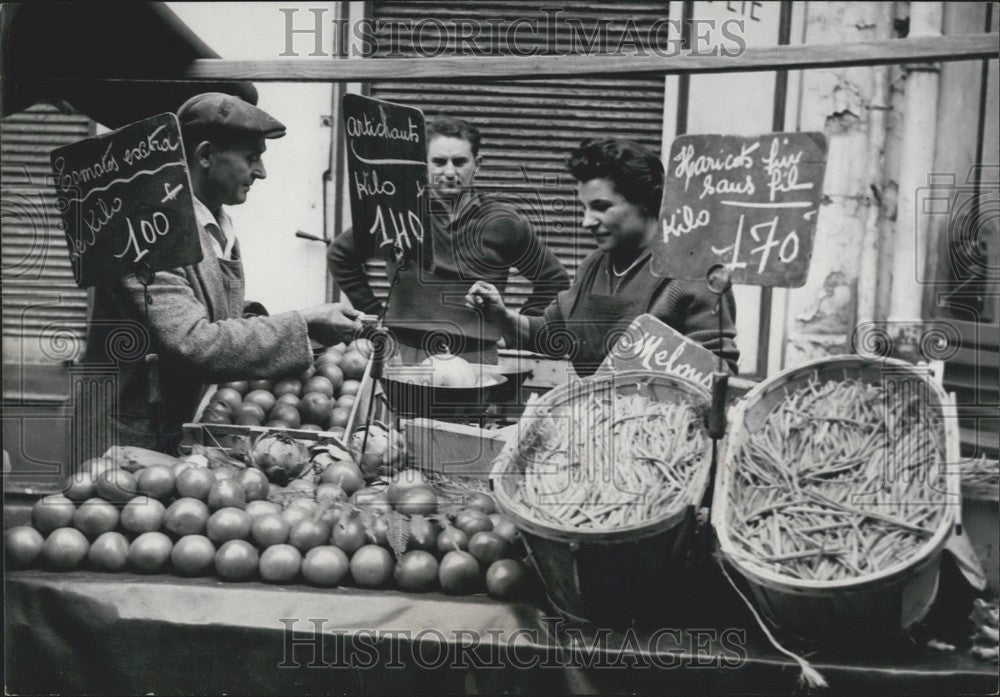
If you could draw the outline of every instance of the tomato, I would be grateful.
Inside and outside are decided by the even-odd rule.
[[[299,428],[299,430],[319,432],[324,431],[323,427],[316,424],[310,423],[303,423]]]
[[[232,469],[223,467],[212,470],[215,477],[216,481],[233,480],[237,478],[237,473]]]
[[[228,388],[236,390],[239,394],[244,395],[250,390],[248,381],[235,381],[224,383],[219,385],[220,388]]]
[[[342,517],[334,527],[332,534],[332,543],[350,555],[366,544],[368,540],[364,526],[358,517]]]
[[[195,534],[181,537],[174,545],[171,555],[171,561],[176,572],[183,576],[201,576],[207,574],[213,566],[216,551],[215,547],[207,537]]]
[[[262,424],[266,418],[266,414],[263,408],[258,404],[251,402],[243,404],[234,411],[234,417],[232,422],[237,425],[250,426],[258,426]]]
[[[491,531],[493,526],[492,522],[487,514],[477,509],[469,509],[468,508],[459,512],[455,520],[455,526],[459,528],[464,532],[471,537],[477,532],[484,531]]]
[[[75,568],[82,562],[88,551],[89,544],[86,537],[78,529],[65,527],[53,531],[45,540],[42,546],[41,555],[47,566],[55,570],[67,571]]]
[[[367,363],[367,359],[357,351],[349,350],[342,357],[339,366],[347,380],[351,380],[360,381],[363,377]]]
[[[318,502],[333,503],[347,500],[347,495],[343,488],[337,484],[327,482],[319,484],[316,488],[316,499]]]
[[[117,572],[123,570],[128,563],[130,545],[125,536],[118,532],[110,531],[102,534],[91,544],[87,557],[90,564],[97,570],[111,572]]]
[[[228,402],[212,401],[203,412],[203,417],[210,411],[225,417],[230,421],[233,417],[235,408],[237,408],[241,402],[237,402],[236,407],[232,406]]]
[[[307,582],[317,586],[330,587],[336,586],[343,578],[351,567],[346,554],[339,547],[328,545],[312,548],[306,555],[301,566],[302,575]]]
[[[331,483],[338,484],[349,497],[364,487],[364,481],[360,470],[357,465],[352,462],[339,461],[331,464],[324,469],[320,477],[321,483]]]
[[[419,514],[424,515],[433,513],[437,511],[437,497],[436,493],[426,487],[415,487],[401,494],[396,505],[396,510],[401,513],[407,515]]]
[[[442,559],[439,566],[439,582],[444,592],[457,595],[466,595],[474,592],[480,587],[480,568],[478,563],[469,553],[460,551],[449,551]]]
[[[271,410],[275,406],[276,399],[275,395],[266,390],[251,390],[244,398],[242,404],[244,406],[248,404],[255,404],[259,406],[265,414]]]
[[[355,379],[346,379],[341,387],[340,392],[340,397],[349,396],[356,396],[360,389],[360,381]]]
[[[214,544],[221,544],[230,540],[244,539],[250,536],[252,522],[250,517],[241,509],[233,507],[226,507],[216,511],[209,517],[206,527],[206,535]]]
[[[287,393],[277,397],[274,409],[281,405],[288,405],[297,409],[300,402],[300,397],[294,394]]]
[[[175,487],[180,497],[196,498],[205,501],[216,479],[215,474],[207,468],[191,467],[179,473],[176,479]]]
[[[306,382],[303,387],[303,392],[307,394],[314,393],[322,394],[329,398],[333,398],[335,391],[332,381],[322,375],[315,375]]]
[[[145,532],[134,539],[129,549],[128,559],[130,567],[137,571],[145,573],[156,573],[162,569],[171,555],[173,544],[168,536],[160,532]]]
[[[310,365],[298,375],[298,380],[303,383],[316,374],[316,369],[315,365]]]
[[[289,543],[303,553],[314,547],[322,545],[329,541],[331,534],[331,529],[324,523],[317,520],[306,519],[292,524],[289,531]]]
[[[42,535],[46,535],[58,528],[71,526],[76,508],[72,500],[61,494],[53,494],[36,501],[31,510],[31,523]]]
[[[273,383],[271,380],[263,379],[249,380],[248,387],[249,391],[261,390],[265,391],[269,391],[273,388]]]
[[[456,550],[467,550],[469,538],[461,529],[452,526],[444,529],[438,536],[436,543],[436,548],[439,554],[445,554],[448,552]]]
[[[423,475],[419,470],[410,468],[402,470],[395,475],[388,486],[387,493],[390,503],[394,506],[398,503],[402,494],[415,488],[425,486],[425,480]]]
[[[98,476],[96,484],[96,492],[99,497],[114,503],[125,503],[138,493],[134,475],[122,469],[109,469]]]
[[[344,374],[336,363],[330,362],[321,366],[317,366],[316,373],[316,377],[322,377],[329,381],[332,388],[331,396],[338,393],[344,381]]]
[[[433,521],[420,515],[415,515],[410,520],[410,537],[408,543],[408,548],[413,549],[429,551],[435,550],[437,539],[440,529],[438,525]]]
[[[94,496],[96,491],[96,477],[89,472],[81,471],[73,474],[66,479],[63,486],[63,494],[71,500],[77,503],[81,502]]]
[[[275,583],[283,583],[292,580],[299,572],[302,562],[302,556],[299,549],[289,544],[278,544],[267,548],[260,554],[259,565],[260,575],[264,581]]]
[[[324,510],[320,515],[319,520],[330,526],[332,532],[333,527],[338,522],[342,514],[342,510],[339,506],[335,505]]]
[[[346,409],[349,413],[353,407],[357,397],[353,394],[343,394],[338,397],[334,403],[334,408]],[[340,429],[344,427],[336,427]]]
[[[285,422],[289,428],[298,428],[301,424],[301,418],[300,413],[297,407],[286,403],[284,404],[276,404],[269,414],[270,420],[279,420]]]
[[[258,570],[259,556],[257,550],[249,543],[244,540],[230,540],[221,545],[215,555],[215,566],[218,576],[224,580],[233,581],[247,580],[253,577]]]
[[[99,456],[85,461],[81,466],[80,471],[90,473],[96,482],[97,477],[104,472],[113,469],[117,469],[117,465],[115,461],[109,458]]]
[[[154,465],[139,471],[137,478],[137,491],[157,499],[165,499],[172,495],[174,491],[176,476],[170,466],[164,465]]]
[[[95,538],[104,533],[115,529],[119,520],[119,513],[117,508],[107,501],[96,497],[83,502],[75,512],[73,522],[74,527],[91,539]]]
[[[511,554],[509,541],[492,531],[480,531],[469,537],[468,550],[485,568],[494,562]]]
[[[311,514],[308,510],[300,506],[290,506],[281,512],[281,517],[290,525],[309,518]]]
[[[513,559],[501,559],[492,563],[487,570],[485,579],[488,594],[495,598],[504,600],[517,597],[523,592],[527,584],[527,571],[521,563]]]
[[[347,351],[347,345],[343,341],[328,348],[327,351],[328,353],[335,352],[341,355]]]
[[[310,423],[318,425],[325,425],[329,419],[331,407],[332,407],[329,396],[316,392],[305,393],[298,405],[298,410],[301,416],[302,423]]]
[[[278,381],[273,388],[272,393],[275,398],[288,394],[298,397],[302,394],[302,383],[297,379],[289,378]]]
[[[350,418],[350,409],[338,406],[335,406],[330,410],[327,428],[346,428]]]
[[[478,492],[471,495],[468,499],[466,503],[467,508],[479,510],[488,515],[496,513],[497,509],[493,497],[486,493],[482,492]]]
[[[204,532],[210,514],[207,506],[202,500],[187,497],[178,499],[167,508],[164,518],[164,528],[175,535],[181,536],[199,534]]]
[[[428,552],[423,550],[413,550],[405,553],[395,567],[394,576],[397,586],[402,590],[412,592],[425,592],[434,588],[438,580],[439,565],[436,558]]]
[[[137,496],[122,509],[120,516],[121,526],[127,531],[133,533],[143,533],[159,530],[164,520],[166,509],[160,501],[146,496]]]
[[[255,500],[249,502],[244,510],[253,519],[268,515],[280,515],[282,509],[280,505],[276,503],[264,500]]]
[[[243,509],[246,505],[246,496],[243,487],[234,479],[227,479],[222,481],[216,481],[210,489],[207,498],[207,502],[209,509],[215,511],[228,507]]]
[[[357,585],[366,588],[377,588],[384,587],[392,577],[394,564],[393,558],[390,552],[383,547],[373,544],[368,544],[358,548],[351,557],[350,566],[351,574]]]
[[[5,558],[10,566],[16,568],[28,567],[36,561],[41,554],[45,540],[39,531],[32,527],[26,525],[11,528],[4,532],[4,540]]]
[[[262,549],[275,545],[287,543],[291,525],[283,516],[276,514],[267,514],[254,519],[251,525],[251,537],[254,543]]]
[[[234,410],[243,402],[243,394],[239,391],[230,387],[220,387],[215,393],[212,398],[214,402],[220,402],[226,404],[230,410]]]
[[[237,480],[244,490],[245,494],[245,500],[248,502],[260,501],[265,500],[269,492],[269,482],[265,474],[260,470],[253,467],[249,467],[238,475]]]
[[[512,521],[499,513],[494,513],[489,516],[493,526],[493,531],[508,541],[513,546],[517,544],[520,540],[520,536],[516,527]]]
[[[388,538],[390,530],[390,524],[385,516],[376,516],[374,520],[369,524],[366,533],[370,542],[385,547],[389,547]],[[409,525],[404,519],[401,524]]]

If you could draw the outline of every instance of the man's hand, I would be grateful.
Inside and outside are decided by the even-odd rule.
[[[306,321],[310,338],[328,346],[341,342],[349,343],[362,328],[361,318],[364,314],[359,311],[346,307],[339,303],[331,303],[317,306],[303,310],[302,314]]]
[[[465,298],[465,305],[470,308],[480,310],[488,321],[495,325],[502,326],[507,318],[508,312],[500,293],[492,284],[482,281],[478,281],[471,286]]]

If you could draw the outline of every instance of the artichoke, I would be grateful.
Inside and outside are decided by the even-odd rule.
[[[309,464],[309,451],[306,445],[296,440],[287,434],[279,431],[270,431],[259,436],[254,442],[250,452],[251,462],[265,473],[269,481],[279,486],[285,486],[291,480],[300,476]]]

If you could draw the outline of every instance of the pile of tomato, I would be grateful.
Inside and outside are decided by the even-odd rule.
[[[367,486],[355,462],[337,461],[285,487],[276,487],[257,469],[210,468],[206,458],[195,455],[171,465],[157,464],[131,472],[100,462],[69,479],[62,493],[46,496],[32,506],[31,525],[13,528],[4,533],[7,563],[16,569],[38,565],[61,572],[85,568],[106,572],[170,573],[190,577],[214,575],[226,581],[260,580],[285,584],[301,582],[324,587],[352,584],[364,588],[394,588],[409,592],[443,591],[450,594],[486,593],[505,600],[524,594],[530,578],[522,561],[524,550],[515,526],[496,511],[493,499],[483,492],[444,497],[415,470],[402,471],[390,480]]]
[[[317,357],[314,364],[300,375],[275,381],[265,380],[237,381],[220,384],[200,417],[200,422],[208,424],[231,424],[334,432],[342,434],[346,426],[372,350],[371,342],[366,339],[358,339],[347,345],[339,344],[331,347]]]

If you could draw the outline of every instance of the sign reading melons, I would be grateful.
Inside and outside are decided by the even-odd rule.
[[[342,106],[346,137],[347,161],[353,233],[359,249],[370,249],[399,267],[404,267],[415,259],[428,269],[433,261],[431,244],[422,197],[427,181],[426,138],[423,112],[415,108],[353,94],[345,94]]]
[[[709,268],[722,264],[731,270],[733,283],[760,286],[801,287],[806,281],[821,200],[826,161],[827,143],[822,133],[771,133],[759,136],[707,135],[678,136],[673,142],[666,168],[660,226],[652,245],[653,252],[652,269],[657,276],[704,281]]]
[[[165,113],[129,125],[115,131],[56,149],[50,154],[57,196],[56,205],[61,214],[76,283],[82,288],[137,272],[147,273],[195,264],[202,260],[202,250],[194,211],[191,186],[178,123],[175,114]]]
[[[712,376],[718,361],[714,354],[650,314],[643,314],[635,319],[618,340],[598,370],[598,374],[611,371],[640,370],[660,371],[688,379],[710,389]]]

